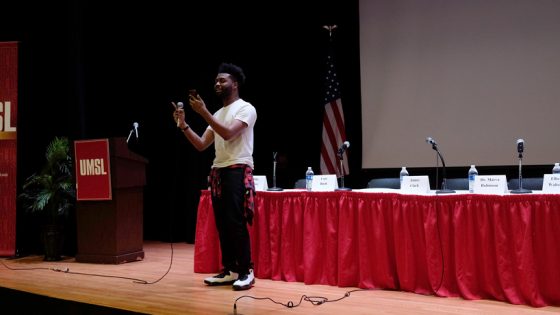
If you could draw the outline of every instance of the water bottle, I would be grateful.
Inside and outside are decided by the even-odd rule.
[[[552,174],[560,174],[560,163],[555,163],[555,164],[552,170]]]
[[[468,173],[469,190],[470,194],[474,192],[474,188],[475,176],[479,175],[478,174],[478,172],[474,165],[471,165],[469,170]]]
[[[406,168],[407,167],[402,167],[401,171],[400,172],[400,186],[402,189],[402,185],[404,177],[405,176],[409,176],[409,174]]]
[[[306,189],[307,191],[311,191],[312,189],[312,182],[314,174],[312,167],[308,167],[307,171],[306,172]]]

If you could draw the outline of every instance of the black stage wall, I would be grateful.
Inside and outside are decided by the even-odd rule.
[[[177,132],[173,122],[171,101],[186,101],[188,88],[196,88],[214,112],[219,104],[212,96],[213,81],[220,61],[232,62],[244,67],[248,82],[241,93],[242,97],[256,106],[258,113],[255,144],[255,173],[268,176],[271,183],[273,152],[278,151],[277,183],[281,187],[291,188],[296,179],[303,177],[308,165],[318,171],[323,109],[322,84],[322,68],[329,36],[323,25],[338,24],[333,36],[338,72],[342,86],[348,140],[352,143],[350,154],[351,175],[346,178],[346,184],[360,186],[361,142],[358,23],[358,1],[314,1],[303,4],[299,1],[266,2],[262,4],[246,1],[163,1],[144,4],[83,0],[58,3],[41,3],[22,1],[5,4],[0,22],[0,41],[20,41],[19,153],[19,188],[25,178],[37,170],[44,161],[44,149],[53,136],[69,136],[72,140],[127,136],[134,122],[138,122],[143,153],[149,160],[145,193],[144,230],[146,239],[193,242],[199,190],[204,189],[213,154],[211,149],[204,153],[197,152]],[[20,253],[38,250],[36,226],[33,219],[18,213],[18,249]],[[201,134],[206,125],[193,111],[187,111],[187,121]],[[67,250],[71,255],[74,245],[70,240]]]

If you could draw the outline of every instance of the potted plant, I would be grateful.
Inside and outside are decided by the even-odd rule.
[[[43,228],[42,233],[42,239],[45,251],[45,256],[44,260],[52,261],[61,260],[61,255],[63,243],[63,224],[70,211],[75,208],[76,199],[75,186],[73,180],[73,165],[72,158],[70,154],[70,146],[68,138],[64,137],[55,137],[47,147],[45,155],[46,161],[40,172],[32,175],[25,180],[22,191],[20,195],[24,209],[28,212],[40,215]]]

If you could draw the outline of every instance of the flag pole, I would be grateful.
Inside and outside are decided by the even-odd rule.
[[[343,158],[344,151],[342,150],[338,152],[337,156],[339,160],[338,167],[339,167],[340,179],[340,186],[342,187],[335,189],[338,190],[343,190],[347,191],[352,189],[351,188],[345,187],[344,179],[344,175],[345,171],[343,165],[344,156]],[[335,29],[337,29],[337,25],[335,24],[333,25],[324,25],[323,28],[329,32],[329,40],[332,44],[332,34]]]

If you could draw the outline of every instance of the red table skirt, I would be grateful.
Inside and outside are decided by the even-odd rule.
[[[425,196],[361,192],[322,192],[288,191],[284,192],[257,192],[254,224],[250,228],[252,254],[257,278],[351,287],[391,289],[443,296],[458,296],[468,299],[492,299],[533,306],[560,305],[560,195],[461,195]],[[199,202],[195,248],[194,271],[200,273],[215,273],[221,269],[219,244],[209,192],[203,191]]]

